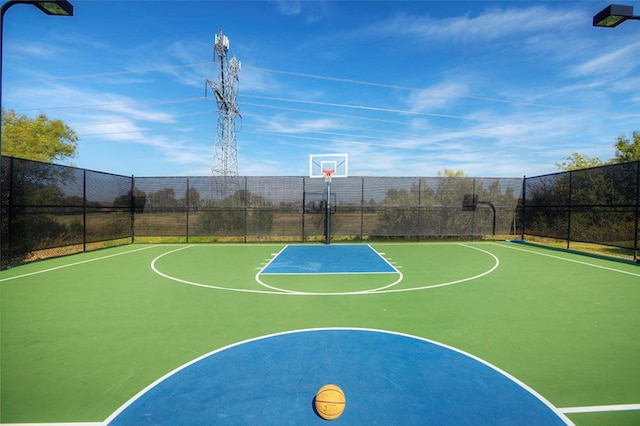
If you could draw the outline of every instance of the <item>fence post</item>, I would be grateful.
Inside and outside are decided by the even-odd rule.
[[[13,237],[12,233],[13,225],[14,210],[13,206],[14,182],[14,163],[15,159],[12,157],[8,157],[10,158],[9,169],[9,190],[7,228],[7,233],[9,253],[7,259],[11,259],[14,253],[13,246]],[[9,263],[7,261],[7,266]]]
[[[86,252],[87,236],[87,185],[86,176],[87,170],[83,168],[83,252]]]
[[[418,177],[418,189],[417,206],[417,210],[415,232],[416,242],[420,241],[421,219],[421,209],[422,181],[422,177]]]
[[[523,242],[525,238],[526,212],[526,183],[527,179],[525,174],[525,176],[523,176],[522,191],[521,212],[521,240],[523,240]]]
[[[303,177],[301,177],[302,181],[302,207],[301,211],[302,217],[301,238],[301,242],[306,242],[305,233],[305,223],[306,201],[306,179],[303,175]]]
[[[473,242],[475,239],[475,222],[476,208],[474,208],[471,213],[471,238]],[[476,185],[476,181],[475,177],[473,178],[472,179],[472,193],[476,198],[477,200]],[[495,233],[495,225],[494,227],[494,235]],[[495,217],[495,212],[494,214],[494,219]]]
[[[638,242],[638,235],[640,231],[639,227],[640,223],[640,169],[640,160],[636,164],[636,190],[635,213],[635,217],[634,250],[634,262],[638,262],[638,249],[639,251]]]
[[[248,191],[248,177],[245,176],[244,179],[244,243],[247,243],[248,225]]]
[[[361,210],[360,225],[360,242],[363,242],[364,236],[364,214],[365,210],[364,191],[365,179],[363,176],[361,179],[361,207],[360,212]]]
[[[190,200],[190,178],[186,176],[186,186],[185,205],[186,213],[185,211],[186,217],[186,242],[189,243],[189,222]]]
[[[566,239],[567,237],[566,246],[567,250],[570,249],[571,231],[571,224],[572,208],[573,180],[573,171],[569,171],[569,180],[568,201],[567,224],[567,234]]]
[[[135,184],[135,179],[133,174],[131,177],[130,204],[131,226],[130,232],[131,236],[131,243],[133,244],[135,241]]]

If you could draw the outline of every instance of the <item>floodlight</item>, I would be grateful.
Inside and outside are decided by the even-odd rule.
[[[611,4],[597,14],[593,18],[593,26],[612,28],[629,19],[640,19],[640,16],[633,16],[633,6]]]
[[[73,16],[73,5],[67,1],[63,0],[59,1],[37,1],[33,4],[48,15],[69,16]]]

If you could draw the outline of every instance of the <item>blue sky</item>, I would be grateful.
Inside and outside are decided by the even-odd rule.
[[[241,61],[238,101],[242,118],[237,120],[238,174],[251,176],[278,175],[301,176],[309,173],[308,154],[348,152],[350,176],[434,176],[446,168],[478,177],[531,176],[557,171],[555,164],[575,152],[607,160],[613,157],[616,138],[640,129],[640,21],[627,21],[615,29],[593,28],[590,21],[608,2],[360,1],[111,1],[71,0],[75,7],[74,17],[48,17],[32,6],[16,5],[7,12],[4,24],[3,107],[34,117],[40,112],[69,124],[80,137],[73,166],[113,173],[140,176],[205,176],[211,174],[217,115],[214,97],[205,98],[205,79],[218,79],[217,66],[212,63],[214,36],[221,28],[230,40],[230,54]],[[640,1],[627,3],[640,15]]]

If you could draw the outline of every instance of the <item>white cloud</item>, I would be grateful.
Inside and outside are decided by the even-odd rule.
[[[344,127],[340,121],[325,118],[309,119],[300,119],[292,120],[289,118],[282,116],[273,116],[266,118],[256,120],[262,123],[261,128],[267,132],[274,132],[288,134],[301,134],[319,132],[335,131]]]
[[[302,10],[302,5],[301,1],[287,0],[269,0],[270,3],[275,4],[276,7],[281,14],[289,16],[294,16],[300,14]]]
[[[414,16],[404,13],[396,15],[385,23],[377,23],[368,29],[384,35],[393,33],[431,39],[462,40],[480,42],[497,39],[516,34],[525,34],[548,30],[558,31],[579,25],[583,12],[569,9],[557,9],[551,10],[544,6],[533,6],[525,8],[496,8],[487,10],[483,13],[476,16],[467,15],[440,19],[428,16]]]
[[[420,90],[412,91],[407,98],[406,101],[411,111],[416,112],[428,112],[449,107],[457,101],[462,96],[469,94],[469,88],[467,84],[451,81],[446,81]]]
[[[148,147],[158,154],[168,163],[192,166],[198,164],[207,165],[211,156],[210,147],[195,143],[183,132],[177,136],[168,136],[163,134],[161,125],[170,124],[175,121],[174,115],[154,108],[154,102],[141,100],[117,94],[87,90],[60,84],[52,84],[35,88],[31,86],[23,87],[11,96],[21,99],[30,99],[36,104],[44,105],[52,99],[59,103],[60,108],[45,109],[47,115],[62,119],[74,129],[80,138],[78,151],[81,156],[85,150],[93,150],[101,145],[114,143]]]
[[[154,101],[145,101],[108,92],[98,92],[91,90],[83,90],[69,86],[58,85],[38,88],[32,96],[38,96],[36,104],[46,105],[45,100],[54,98],[59,104],[40,108],[43,110],[60,111],[56,114],[62,114],[72,116],[76,115],[83,118],[88,116],[92,110],[114,118],[113,122],[124,119],[135,121],[161,123],[169,123],[174,120],[173,115],[153,108]],[[25,97],[31,89],[24,89],[16,96]]]
[[[614,50],[609,51],[576,66],[573,70],[574,74],[578,76],[592,76],[596,75],[600,78],[607,75],[609,80],[616,79],[628,74],[640,66],[640,41],[636,42]]]
[[[286,16],[304,16],[306,23],[312,23],[317,22],[327,17],[328,15],[328,5],[326,1],[291,0],[269,0],[269,2],[275,5],[279,13]]]
[[[151,122],[164,123],[172,122],[173,118],[172,114],[167,113],[154,110],[144,105],[148,103],[152,104],[153,102],[138,101],[131,98],[114,95],[103,95],[105,103],[96,105],[97,108],[112,112],[122,116],[123,115],[134,119]]]
[[[144,129],[139,127],[134,121],[121,117],[116,118],[112,115],[101,113],[103,114],[83,114],[82,119],[82,124],[73,126],[80,139],[100,137],[100,139],[117,142],[144,139]]]
[[[51,46],[51,44],[47,44],[38,42],[22,42],[20,43],[11,43],[7,50],[11,51],[11,54],[17,57],[28,56],[32,56],[36,58],[50,58],[56,56],[57,53],[55,47]]]
[[[197,87],[203,87],[206,78],[214,79],[217,78],[217,68],[213,63],[213,40],[209,43],[202,41],[175,41],[165,48],[163,57],[166,57],[166,64],[156,64],[153,68],[171,75],[181,84]]]
[[[247,66],[244,62],[240,74],[239,93],[241,97],[243,93],[280,93],[282,89],[282,85],[274,75],[268,71],[257,67]]]

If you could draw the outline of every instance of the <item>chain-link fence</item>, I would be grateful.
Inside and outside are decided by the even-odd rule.
[[[262,241],[266,240],[309,241],[326,239],[327,188],[324,180],[305,177],[184,177],[180,178],[149,177],[135,179],[136,210],[134,232],[136,239],[163,237],[174,237],[179,241]],[[522,179],[351,177],[332,180],[330,201],[331,237],[346,240],[362,240],[376,238],[472,238],[495,233],[508,234],[514,231],[515,210],[522,190]],[[473,195],[474,204],[463,208],[464,195]]]
[[[619,248],[632,252],[637,261],[639,229],[640,177],[640,162],[636,161],[593,168],[534,177],[525,179],[523,202],[523,235],[531,235],[563,240],[569,249],[571,242],[592,243]]]
[[[82,251],[103,246],[107,240],[115,244],[121,239],[123,244],[131,241],[133,219],[130,206],[132,183],[131,178],[104,173],[2,156],[1,197],[1,242],[2,266]]]
[[[335,240],[356,241],[383,239],[479,238],[486,235],[516,233],[516,208],[521,196],[523,179],[453,177],[424,178],[416,177],[353,177],[332,179],[330,209],[327,209],[327,183],[322,179],[301,177],[128,177],[2,156],[2,187],[1,234],[2,266],[112,245],[139,242],[289,241],[294,242],[325,241],[327,211],[331,212],[331,234]]]
[[[637,260],[640,210],[640,161],[526,178],[496,178],[446,177],[359,177],[335,178],[331,183],[331,199],[327,200],[328,187],[324,180],[305,177],[148,177],[136,178],[2,156],[1,193],[1,242],[2,266],[117,244],[139,242],[289,241],[293,242],[324,241],[327,237],[327,216],[333,240],[356,241],[386,239],[480,238],[492,234],[548,237],[565,241],[568,247],[572,241],[594,243],[630,251]]]
[[[161,237],[172,237],[179,241],[262,241],[267,240],[300,241],[302,232],[303,179],[294,177],[144,177],[135,179],[134,195],[136,208],[134,234],[137,240]]]

